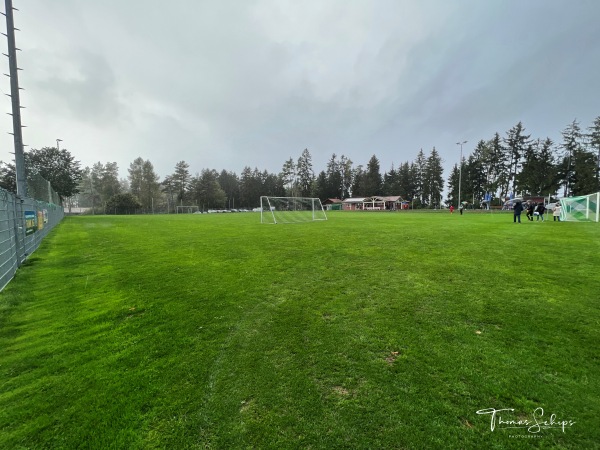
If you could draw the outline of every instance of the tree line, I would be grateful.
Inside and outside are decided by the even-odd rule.
[[[532,139],[520,121],[503,136],[496,132],[488,141],[483,139],[453,167],[447,180],[447,197],[443,199],[444,184],[442,160],[435,147],[426,154],[421,148],[413,161],[406,161],[382,173],[378,158],[373,154],[365,166],[356,164],[344,155],[332,154],[323,170],[315,174],[310,151],[305,148],[295,160],[292,156],[284,162],[279,173],[245,167],[240,174],[225,170],[204,169],[192,176],[188,162],[179,161],[172,172],[161,181],[151,161],[138,157],[129,165],[127,179],[119,179],[119,168],[115,162],[98,163],[81,169],[80,163],[65,149],[47,147],[25,153],[26,172],[39,174],[48,180],[66,203],[106,213],[161,212],[175,212],[177,206],[196,205],[200,210],[217,209],[250,208],[258,206],[261,195],[316,197],[321,199],[397,195],[412,202],[414,208],[435,208],[458,203],[460,197],[478,206],[489,196],[495,204],[502,204],[511,194],[529,196],[548,196],[561,192],[564,197],[600,191],[600,115],[584,133],[576,119],[562,131],[562,142],[556,145],[550,138]],[[15,191],[15,172],[13,164],[0,162],[0,188]]]
[[[374,154],[365,166],[354,167],[350,158],[333,154],[327,164],[327,169],[315,175],[310,151],[305,148],[297,159],[291,158],[285,161],[279,174],[246,166],[240,174],[225,170],[204,169],[199,173],[191,175],[189,163],[182,161],[176,163],[174,170],[161,181],[149,160],[138,158],[129,165],[127,179],[118,179],[118,166],[115,162],[103,164],[99,162],[83,169],[75,201],[78,206],[94,208],[108,212],[135,210],[142,212],[175,212],[178,206],[198,206],[199,210],[252,208],[260,205],[260,195],[330,198],[346,198],[350,196],[387,195],[396,195],[413,175],[418,178],[419,182],[407,184],[407,193],[420,192],[419,203],[428,204],[433,200],[439,207],[443,186],[441,159],[435,148],[427,158],[420,150],[416,164],[404,163],[397,172],[393,169],[382,177],[378,159]],[[404,172],[410,176],[403,177]]]
[[[512,195],[525,196],[575,196],[588,194],[600,191],[600,115],[585,132],[581,127],[579,122],[575,120],[561,132],[562,142],[557,144],[549,138],[532,139],[520,121],[502,137],[497,132],[490,140],[481,140],[477,143],[473,152],[453,167],[448,180],[448,203],[456,203],[460,188],[461,198],[477,203],[482,202],[488,193],[500,203]]]

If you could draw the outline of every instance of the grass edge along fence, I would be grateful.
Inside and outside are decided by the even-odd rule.
[[[44,238],[64,217],[64,210],[61,205],[46,202],[27,197],[21,198],[12,193],[0,188],[0,292],[11,281],[17,270],[33,252],[37,249]]]

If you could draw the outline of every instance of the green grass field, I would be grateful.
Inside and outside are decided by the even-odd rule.
[[[385,213],[330,213],[328,222],[287,225],[260,225],[257,213],[161,216],[69,217],[51,234],[0,295],[0,449],[274,448],[353,449],[365,448],[426,449],[600,448],[600,366],[598,346],[600,339],[600,225],[595,223],[513,222],[511,214]],[[488,408],[515,410],[498,412],[493,432],[491,416],[476,413]],[[530,428],[536,421],[553,425],[550,429]]]

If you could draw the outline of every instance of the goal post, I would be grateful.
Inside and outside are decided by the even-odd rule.
[[[177,205],[176,208],[176,214],[182,214],[180,213],[187,214],[194,213],[199,211],[199,207],[195,205]]]
[[[328,220],[323,207],[319,198],[299,197],[279,197],[261,196],[260,203],[261,223],[273,224],[282,223],[297,223]]]

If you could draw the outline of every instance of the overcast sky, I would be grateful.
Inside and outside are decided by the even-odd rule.
[[[116,161],[124,178],[130,163],[138,156],[151,161],[162,180],[181,159],[189,163],[192,175],[205,168],[241,172],[245,165],[278,173],[288,157],[298,158],[305,147],[311,151],[315,173],[323,170],[332,153],[347,155],[356,164],[365,165],[374,153],[380,160],[382,172],[407,160],[412,161],[421,147],[427,155],[434,146],[443,157],[446,179],[451,166],[459,161],[458,141],[468,140],[463,153],[470,153],[478,140],[505,133],[520,120],[533,138],[561,139],[560,132],[576,118],[584,129],[600,114],[600,1],[596,0],[307,0],[52,0],[14,0],[16,34],[22,91],[24,141],[31,148],[55,146],[57,138],[84,166]],[[12,161],[11,117],[4,114],[0,124],[0,160]],[[2,77],[2,92],[10,93],[9,78]],[[4,97],[4,111],[10,112],[10,98]]]

